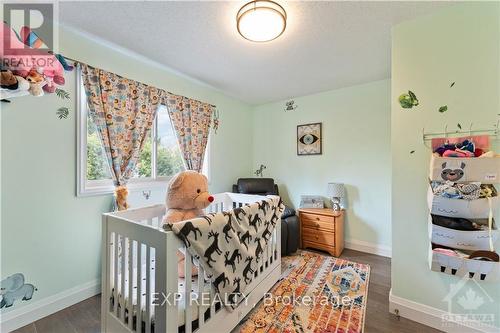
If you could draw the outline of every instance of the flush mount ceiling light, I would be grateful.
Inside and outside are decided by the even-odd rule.
[[[248,40],[256,42],[264,42],[273,40],[280,36],[284,31],[286,27],[286,13],[283,7],[277,3],[269,0],[256,0],[246,4],[237,12],[237,29],[241,36]]]

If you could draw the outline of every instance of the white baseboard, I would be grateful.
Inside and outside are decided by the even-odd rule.
[[[368,253],[374,254],[390,258],[392,255],[392,248],[388,246],[384,245],[377,244],[369,242],[357,240],[345,240],[345,248]]]
[[[389,308],[390,312],[411,320],[442,331],[447,332],[454,333],[458,332],[463,333],[495,333],[499,332],[499,328],[497,327],[483,325],[480,327],[475,327],[467,326],[463,323],[449,320],[444,322],[443,318],[448,312],[403,298],[393,295],[391,288],[389,295]]]
[[[100,279],[97,279],[45,298],[35,301],[17,309],[14,309],[3,314],[0,319],[0,332],[10,332],[63,309],[100,293],[101,292]]]

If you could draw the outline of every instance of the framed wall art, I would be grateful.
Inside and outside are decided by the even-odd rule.
[[[311,124],[297,125],[297,155],[318,155],[322,154],[322,123],[313,123]]]

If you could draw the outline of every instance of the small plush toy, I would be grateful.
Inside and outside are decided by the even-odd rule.
[[[52,78],[50,77],[45,77],[46,83],[43,87],[43,91],[49,93],[54,93],[56,89],[56,87]]]
[[[125,186],[117,186],[115,190],[115,198],[118,210],[120,211],[122,210],[126,210],[130,207],[129,206],[127,202],[128,192],[129,194],[127,187]]]
[[[30,86],[29,82],[22,77],[17,75],[14,75],[17,81],[17,89],[13,90],[7,89],[1,89],[0,92],[0,97],[1,99],[5,99],[14,97],[23,96],[29,94],[28,90],[29,90]]]
[[[28,91],[30,87],[30,85],[28,81],[21,76],[15,75],[15,77],[18,83],[18,86],[17,90],[20,91]]]
[[[31,69],[25,79],[29,82],[30,86],[29,90],[30,94],[37,97],[45,95],[44,94],[44,92],[42,88],[46,83],[43,76],[35,69]]]
[[[163,220],[164,226],[170,224],[182,221],[204,215],[203,209],[209,206],[214,199],[208,192],[208,181],[206,176],[194,171],[185,171],[177,174],[172,178],[167,187],[166,202],[166,206],[167,210]],[[178,267],[179,277],[184,277],[184,255],[178,252]],[[193,266],[192,274],[193,276],[197,274],[196,268]]]
[[[0,87],[6,89],[10,90],[14,90],[18,89],[18,82],[12,71],[8,70],[2,70],[1,73],[0,83]]]

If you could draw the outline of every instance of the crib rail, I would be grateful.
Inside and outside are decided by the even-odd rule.
[[[235,193],[231,193],[227,192],[214,195],[214,200],[209,207],[206,208],[206,212],[209,213],[215,212],[228,211],[234,208],[247,204],[255,203],[257,201],[262,200],[266,198],[265,196],[252,195]]]
[[[124,331],[143,332],[150,333],[153,327],[152,322],[153,317],[156,331],[164,331],[167,310],[165,305],[151,306],[154,301],[153,296],[168,293],[166,279],[165,281],[166,270],[172,266],[177,270],[176,259],[168,256],[167,244],[178,245],[178,239],[158,229],[165,211],[160,207],[148,207],[143,210],[142,220],[134,219],[134,215],[140,216],[140,209],[117,213],[103,215],[103,248],[106,252],[106,259],[103,263],[102,272],[102,311],[103,331]]]
[[[184,333],[201,332],[206,328],[218,327],[214,322],[220,311],[227,311],[216,300],[212,282],[197,261],[185,250],[184,245],[172,232],[163,230],[162,221],[165,209],[163,204],[107,214],[103,214],[102,310],[102,332],[177,332],[182,325]],[[280,265],[280,223],[278,223],[264,251],[264,258],[254,272],[255,279],[248,288],[249,293],[258,286],[259,281]],[[213,203],[206,209],[207,213],[225,211],[260,200],[266,197],[228,193],[215,194]],[[185,277],[183,282],[178,280],[177,249],[182,251],[186,254],[185,267]],[[194,264],[198,270],[198,279],[193,279],[191,269]],[[179,318],[178,312],[182,302],[184,310]],[[201,302],[202,296],[205,302]]]

